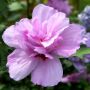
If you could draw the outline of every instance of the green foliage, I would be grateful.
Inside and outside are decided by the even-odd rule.
[[[71,3],[74,7],[73,8],[79,12],[80,12],[84,9],[86,5],[90,5],[90,0],[68,0],[70,1],[70,5]]]
[[[10,11],[14,11],[12,12],[16,11],[23,10],[26,8],[22,3],[18,2],[13,2],[15,3],[12,3],[8,6]]]
[[[81,57],[79,58],[83,58],[83,55],[86,54],[90,54],[90,48],[82,47],[84,48],[79,49],[75,55],[76,56]]]

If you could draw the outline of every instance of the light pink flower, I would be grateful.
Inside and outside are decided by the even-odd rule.
[[[82,41],[82,34],[84,30],[84,28],[78,25],[69,23],[69,20],[64,13],[60,12],[59,12],[51,7],[40,4],[34,8],[32,15],[32,19],[29,19],[25,18],[21,20],[14,25],[11,26],[6,29],[2,37],[4,41],[8,46],[16,48],[15,49],[8,57],[7,66],[9,69],[9,71],[10,77],[17,81],[22,79],[31,74],[31,81],[35,84],[45,86],[53,86],[58,84],[61,80],[63,75],[63,71],[62,66],[59,59],[59,56],[68,57],[76,52],[77,49],[79,49],[81,41]]]

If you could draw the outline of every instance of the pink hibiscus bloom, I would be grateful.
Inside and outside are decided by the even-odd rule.
[[[51,7],[40,4],[34,8],[32,15],[32,19],[29,19],[25,18],[21,20],[14,25],[11,26],[6,29],[2,37],[4,41],[8,46],[16,48],[15,49],[8,57],[7,66],[9,69],[9,73],[11,78],[17,81],[22,79],[31,74],[31,81],[35,84],[45,86],[53,86],[58,84],[61,80],[63,75],[63,71],[62,66],[59,59],[59,56],[68,57],[76,52],[77,49],[79,49],[81,41],[82,41],[82,34],[84,30],[85,29],[81,26],[75,24],[71,24],[70,25],[69,20],[64,13],[60,12],[59,12]]]

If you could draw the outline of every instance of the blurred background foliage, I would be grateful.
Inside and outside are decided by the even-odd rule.
[[[18,21],[22,18],[29,17],[27,18],[31,18],[31,14],[34,7],[36,5],[39,3],[47,3],[47,0],[0,0],[0,90],[43,90],[43,89],[38,86],[33,85],[30,81],[30,77],[28,77],[25,79],[21,81],[17,82],[10,79],[7,71],[6,64],[7,55],[12,51],[12,49],[5,45],[3,41],[2,40],[2,34],[5,29],[6,28],[11,25]],[[78,83],[73,83],[63,84],[61,83],[54,87],[48,88],[47,88],[47,90],[85,90],[90,90],[90,83],[88,83],[85,81],[81,81]],[[78,22],[77,15],[83,10],[86,5],[90,5],[90,0],[69,0],[69,2],[73,7],[73,9],[71,15],[69,16],[71,21],[76,22]],[[71,63],[66,61],[67,62],[64,62],[62,61],[64,68],[65,74],[68,74],[75,71],[74,68]],[[90,49],[88,47],[87,49],[83,47],[74,55],[81,57],[82,57],[84,53],[85,54],[90,53]],[[45,90],[46,90],[46,87],[45,89],[44,87],[44,90]]]

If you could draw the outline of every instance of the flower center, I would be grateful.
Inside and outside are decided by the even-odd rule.
[[[42,54],[35,55],[37,56],[35,57],[39,58],[44,61],[48,58],[44,56],[46,55]]]

